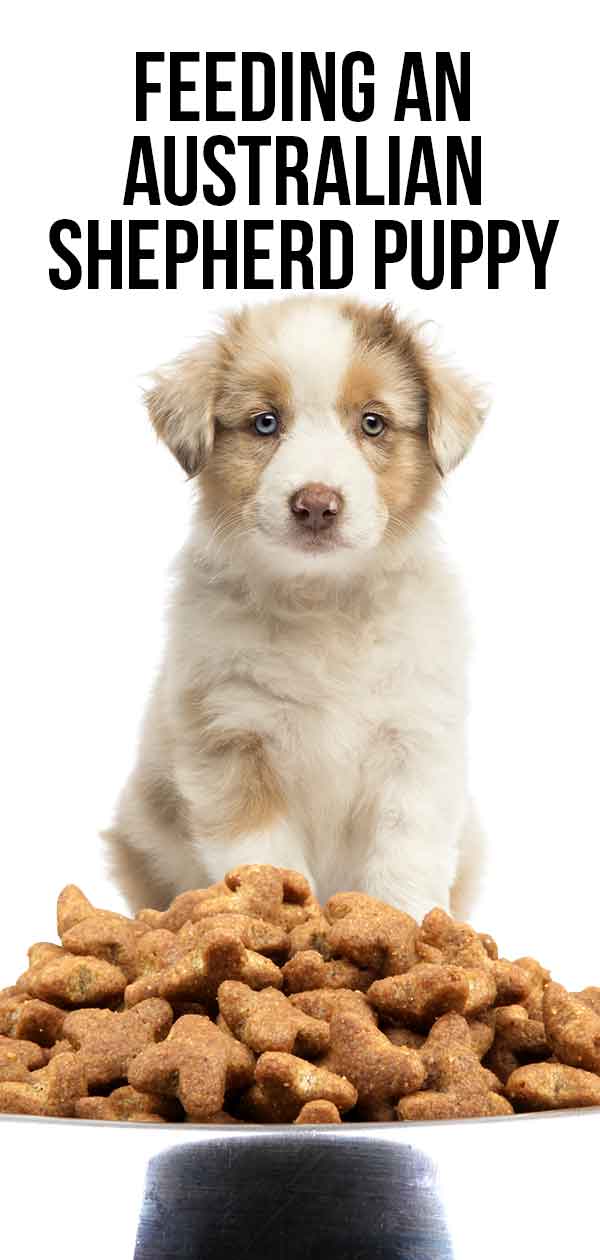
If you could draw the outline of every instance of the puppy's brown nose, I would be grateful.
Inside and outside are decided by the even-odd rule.
[[[299,525],[316,533],[331,528],[341,510],[343,501],[341,495],[331,487],[321,483],[309,483],[294,494],[290,500],[290,508]]]

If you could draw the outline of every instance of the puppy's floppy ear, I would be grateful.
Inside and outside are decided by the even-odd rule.
[[[213,403],[219,354],[219,342],[217,336],[205,338],[192,350],[180,356],[168,367],[154,374],[151,385],[144,396],[152,424],[159,437],[164,441],[189,476],[193,477],[204,467],[211,453],[214,441],[215,421]]]
[[[422,346],[421,363],[424,370],[427,399],[427,424],[429,447],[438,471],[443,475],[455,468],[467,452],[481,427],[488,408],[488,400],[482,387],[465,377],[428,348]]]

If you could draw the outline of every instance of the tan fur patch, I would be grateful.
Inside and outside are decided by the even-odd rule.
[[[275,773],[272,768],[260,737],[251,731],[238,731],[228,730],[220,736],[209,737],[211,759],[217,757],[221,766],[223,783],[226,787],[220,802],[219,818],[214,820],[210,834],[216,838],[231,839],[266,828],[285,812],[285,802]]]
[[[285,803],[276,775],[270,763],[260,737],[250,732],[241,732],[235,737],[234,754],[238,759],[239,797],[229,816],[228,835],[232,837],[264,829],[284,813]]]
[[[223,339],[219,380],[214,396],[213,405],[216,421],[212,457],[201,477],[206,513],[222,528],[252,524],[250,509],[262,471],[277,448],[277,438],[258,438],[252,429],[253,418],[261,412],[275,411],[284,425],[291,423],[291,387],[284,371],[270,354],[268,337],[261,338],[255,327],[251,327],[248,311],[243,310],[227,321]]]
[[[352,304],[348,309],[356,329],[357,352],[343,382],[338,403],[339,414],[359,445],[363,456],[376,472],[380,494],[389,512],[387,535],[393,537],[407,529],[431,500],[439,481],[428,444],[426,419],[427,405],[423,374],[415,353],[413,334],[396,320],[389,308],[375,309]],[[384,418],[387,427],[379,437],[369,437],[362,432],[361,419],[368,412],[375,412]]]

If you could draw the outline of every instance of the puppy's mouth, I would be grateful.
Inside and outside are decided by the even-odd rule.
[[[337,532],[313,532],[308,530],[298,531],[290,534],[286,540],[287,545],[306,554],[322,554],[346,548],[350,545],[343,540]]]
[[[342,537],[339,530],[335,528],[324,530],[315,530],[299,527],[292,528],[277,532],[259,523],[258,527],[260,532],[268,539],[269,543],[305,555],[320,556],[351,548],[351,544]]]

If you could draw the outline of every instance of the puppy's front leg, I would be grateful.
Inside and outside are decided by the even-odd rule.
[[[419,922],[434,905],[449,909],[450,890],[455,879],[458,857],[458,842],[465,811],[462,767],[458,758],[445,749],[423,749],[406,755],[401,764],[391,767],[381,783],[372,807],[371,841],[367,854],[363,883],[367,893],[393,904],[413,915]]]

